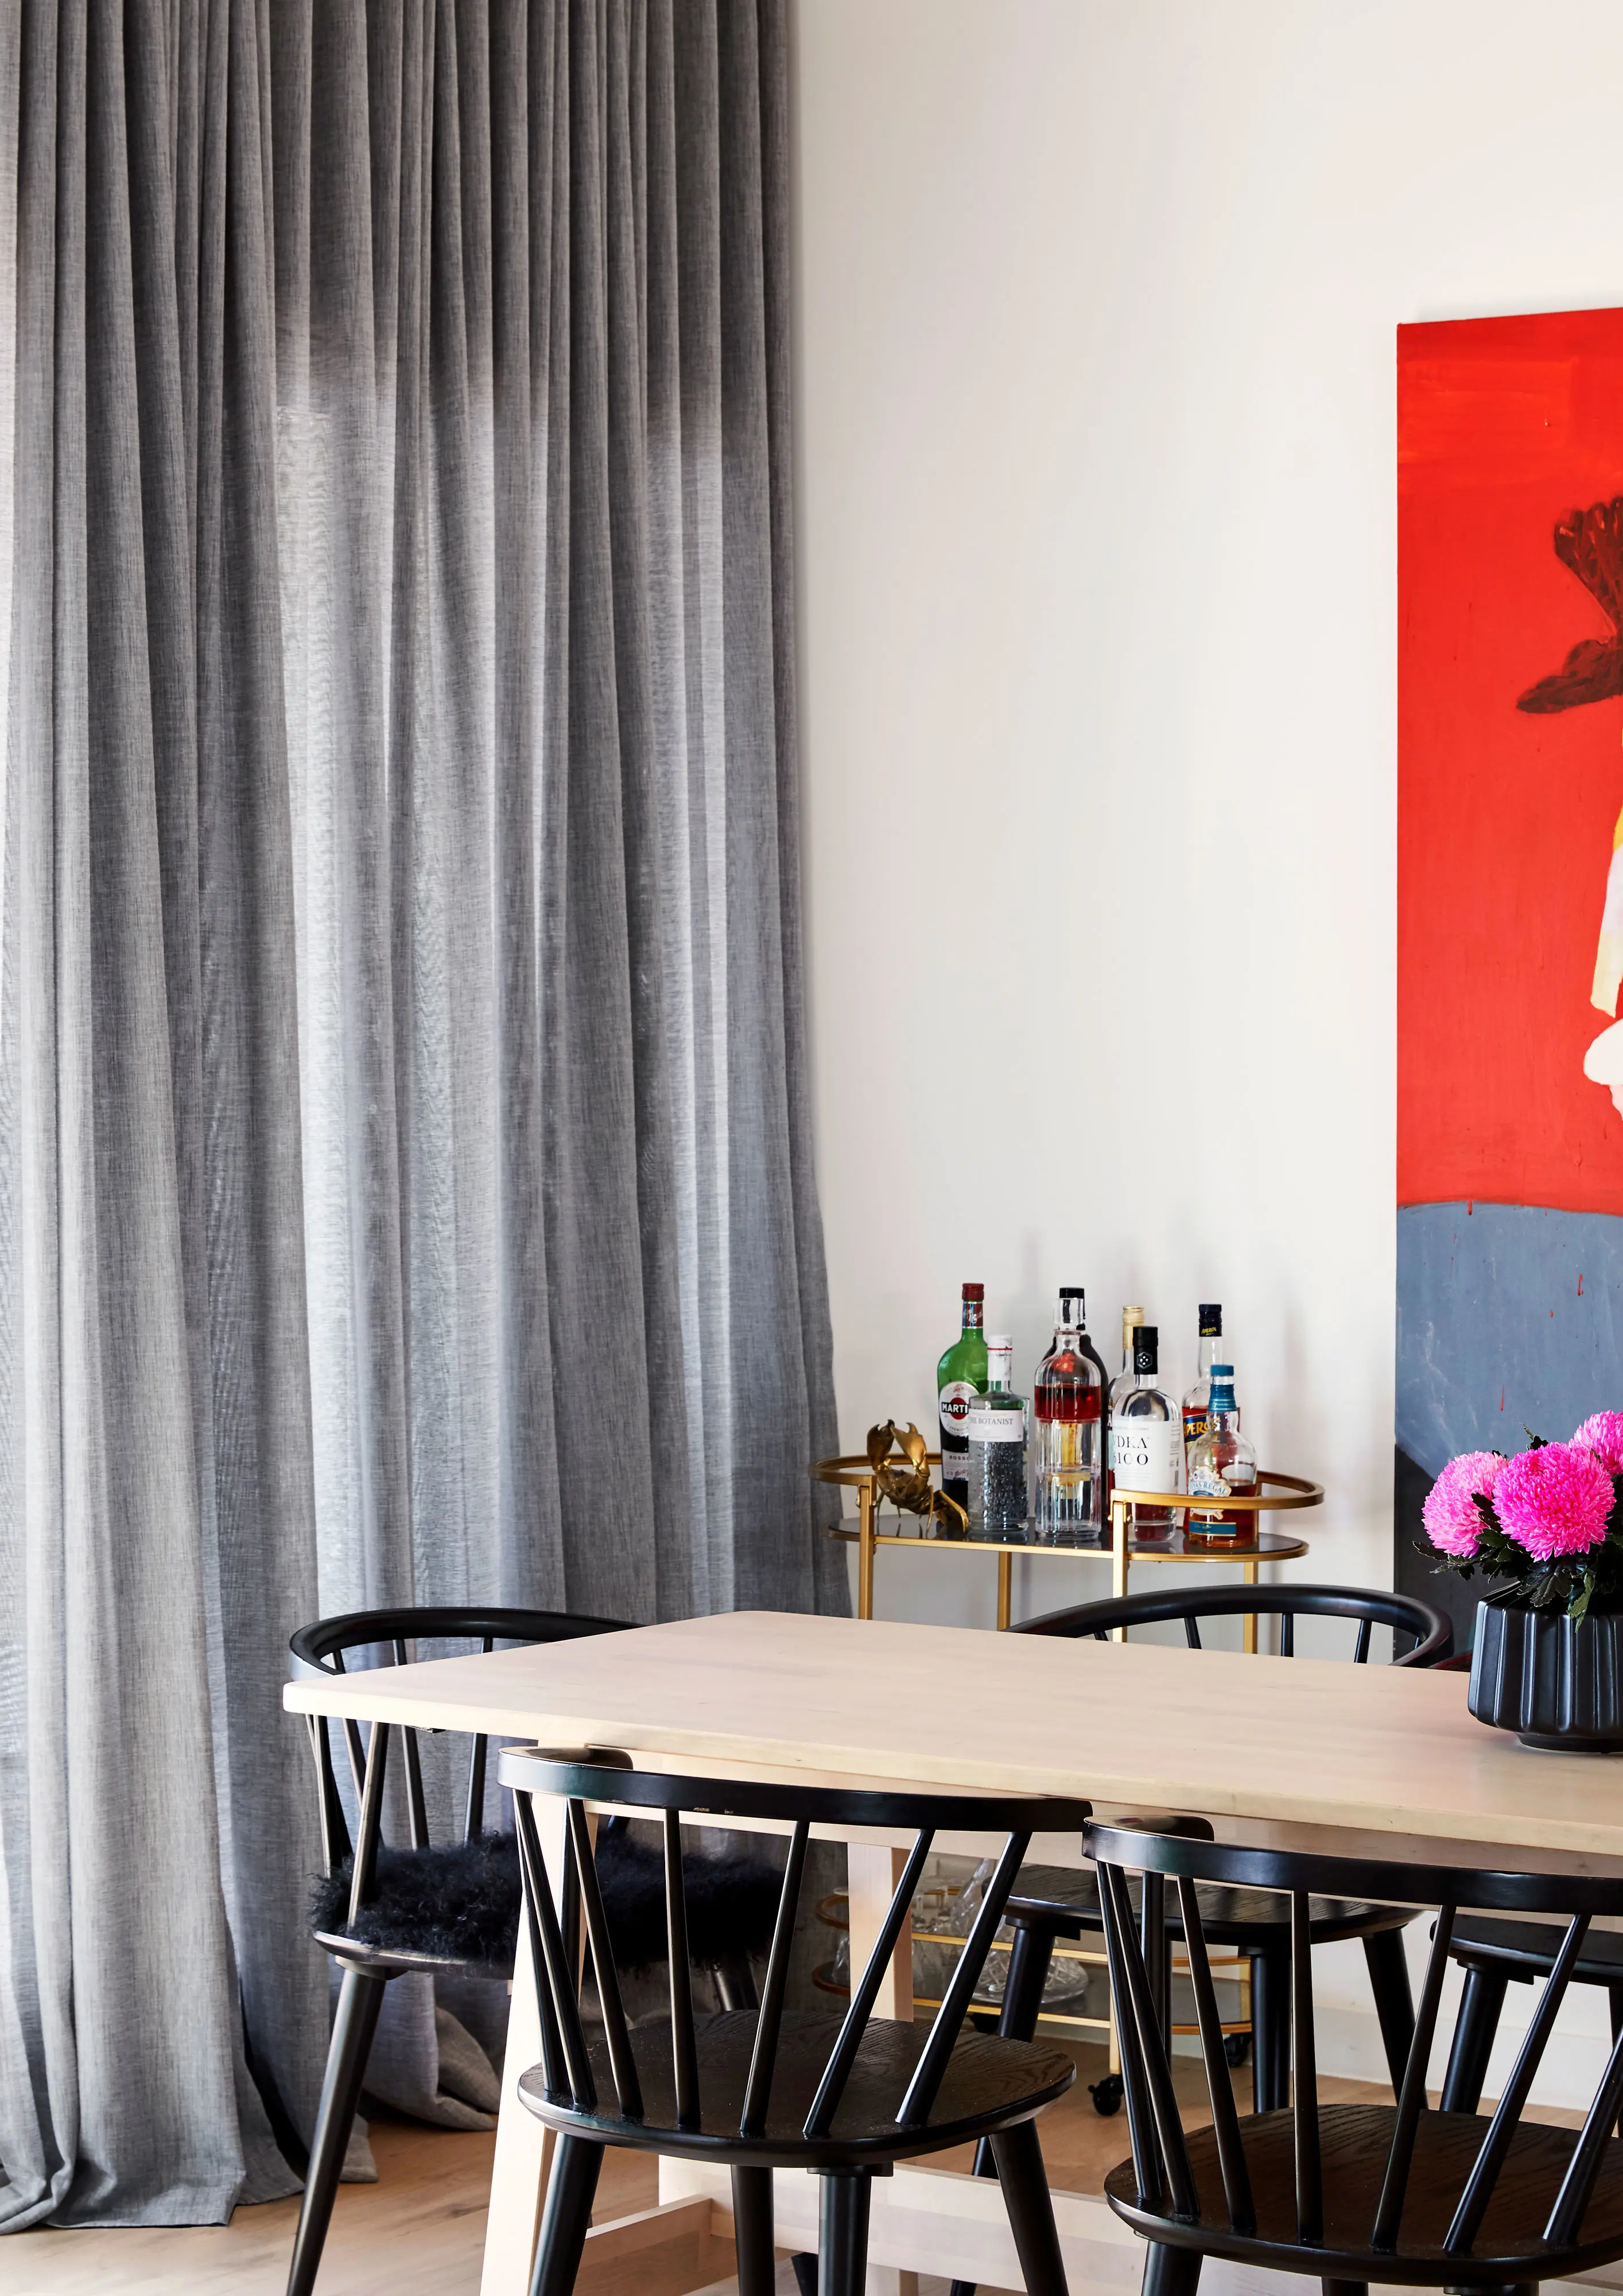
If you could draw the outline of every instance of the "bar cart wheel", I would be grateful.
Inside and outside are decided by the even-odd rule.
[[[1089,2085],[1088,2093],[1096,2113],[1103,2117],[1112,2117],[1120,2110],[1124,2096],[1123,2080],[1120,2073],[1110,2073],[1096,2083]]]

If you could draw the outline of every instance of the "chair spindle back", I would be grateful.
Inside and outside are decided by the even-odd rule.
[[[1193,2221],[1201,2215],[1185,2134],[1176,2103],[1167,2044],[1168,2020],[1152,1999],[1150,1957],[1132,1919],[1127,1874],[1137,1870],[1147,1883],[1172,1877],[1178,1898],[1226,2214],[1235,2234],[1255,2233],[1257,2216],[1242,2120],[1235,2105],[1197,1894],[1198,1882],[1275,1890],[1290,1898],[1292,2028],[1292,2128],[1298,2242],[1309,2248],[1324,2240],[1324,2210],[1310,1950],[1310,1901],[1314,1895],[1437,1906],[1438,1918],[1368,2240],[1374,2252],[1396,2251],[1414,2153],[1456,1915],[1460,1908],[1568,1915],[1568,1926],[1510,2076],[1462,2185],[1443,2243],[1445,2252],[1468,2258],[1480,2232],[1593,1915],[1623,1911],[1623,1883],[1594,1876],[1504,1873],[1217,1844],[1206,1820],[1179,1818],[1087,1824],[1084,1845],[1097,1862],[1107,1955],[1117,2009],[1135,2179],[1141,2207]],[[1623,2032],[1617,2037],[1542,2234],[1552,2247],[1576,2242],[1623,2101]]]
[[[1352,1662],[1363,1664],[1369,1660],[1373,1628],[1379,1623],[1392,1629],[1395,1665],[1430,1667],[1448,1656],[1453,1647],[1452,1627],[1444,1614],[1417,1598],[1384,1590],[1295,1582],[1277,1587],[1176,1587],[1166,1592],[1135,1594],[1070,1607],[1021,1622],[1012,1631],[1052,1637],[1106,1639],[1116,1632],[1145,1624],[1181,1621],[1189,1648],[1202,1649],[1200,1622],[1219,1618],[1276,1616],[1280,1622],[1280,1656],[1295,1655],[1295,1623],[1302,1616],[1340,1618],[1357,1622]]]
[[[1033,1832],[1080,1829],[1090,1806],[1072,1800],[941,1796],[724,1782],[634,1771],[623,1758],[597,1750],[578,1756],[508,1748],[498,1756],[499,1779],[512,1791],[542,2026],[542,2067],[548,2101],[585,2114],[597,2110],[597,2090],[580,2011],[581,1956],[569,1947],[570,1907],[579,1903],[619,2117],[643,2122],[645,2108],[593,1862],[587,1806],[596,1804],[663,1817],[670,2030],[677,2126],[695,2129],[702,2124],[697,2032],[686,1948],[685,1886],[679,1834],[684,1813],[701,1824],[729,1816],[769,1822],[788,1833],[787,1852],[759,2010],[734,2013],[755,2018],[755,2034],[738,2126],[741,2137],[763,2137],[766,2129],[807,1851],[814,1824],[912,1832],[912,1848],[820,2076],[801,2132],[808,2141],[830,2136],[881,1988],[939,1827],[1003,1833],[1005,1844],[898,2110],[898,2128],[925,2128]],[[554,1884],[543,1852],[534,1805],[537,1795],[565,1800],[567,1854]]]
[[[548,1611],[441,1606],[356,1612],[316,1622],[294,1633],[290,1642],[296,1671],[345,1675],[347,1654],[369,1650],[386,1652],[395,1666],[414,1663],[415,1642],[468,1642],[488,1655],[498,1642],[522,1644],[549,1644],[623,1629],[623,1622]],[[374,1726],[365,1738],[357,1721],[345,1718],[341,1728],[362,1835],[351,1894],[351,1922],[372,1890],[382,1824],[382,1789],[389,1729],[398,1730],[401,1739],[409,1844],[417,1850],[430,1846],[427,1803],[417,1732],[410,1725]],[[324,1867],[329,1875],[355,1855],[330,1735],[335,1717],[307,1717],[316,1769]],[[485,1734],[472,1735],[462,1839],[471,1841],[484,1827],[488,1739]],[[369,1784],[376,1756],[377,1790]]]

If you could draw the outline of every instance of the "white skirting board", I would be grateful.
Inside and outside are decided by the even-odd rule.
[[[1023,2284],[996,2182],[920,2166],[904,2166],[873,2184],[869,2251],[873,2266],[976,2282],[983,2288],[1019,2291]],[[1099,2197],[1058,2190],[1052,2195],[1067,2276],[1074,2296],[1136,2296],[1142,2277],[1144,2247]],[[775,2177],[775,2236],[778,2248],[815,2252],[817,2243],[818,2189],[816,2177],[799,2171],[778,2171]],[[1201,2296],[1300,2296],[1315,2285],[1310,2279],[1211,2259],[1202,2268]],[[659,2186],[661,2204],[705,2194],[725,2210],[732,2205],[728,2170],[661,2157]],[[1548,2287],[1623,2289],[1622,2263],[1570,2283],[1545,2283]]]
[[[920,2166],[904,2166],[873,2184],[869,2248],[871,2262],[947,2278],[964,2278],[993,2288],[1019,2289],[1022,2283],[997,2183]],[[1135,2296],[1142,2273],[1143,2247],[1100,2199],[1057,2191],[1054,2212],[1072,2289],[1107,2289]],[[775,2236],[778,2247],[815,2252],[817,2245],[818,2179],[801,2171],[778,2171],[775,2177]],[[731,2207],[727,2169],[660,2159],[660,2202],[706,2193],[723,2207]]]

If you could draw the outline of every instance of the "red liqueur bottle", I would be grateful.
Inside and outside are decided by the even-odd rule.
[[[1036,1543],[1059,1546],[1096,1545],[1101,1543],[1103,1500],[1103,1371],[1086,1336],[1084,1297],[1079,1288],[1068,1287],[1060,1293],[1058,1319],[1051,1349],[1039,1366],[1034,1384],[1031,1440],[1031,1537]]]

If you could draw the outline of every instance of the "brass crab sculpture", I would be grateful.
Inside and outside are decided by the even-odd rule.
[[[879,1492],[902,1513],[913,1513],[938,1524],[940,1535],[955,1538],[966,1537],[969,1527],[967,1512],[959,1503],[931,1485],[926,1439],[911,1422],[904,1431],[890,1420],[869,1429],[865,1447]],[[892,1451],[899,1447],[901,1460],[893,1459]]]

